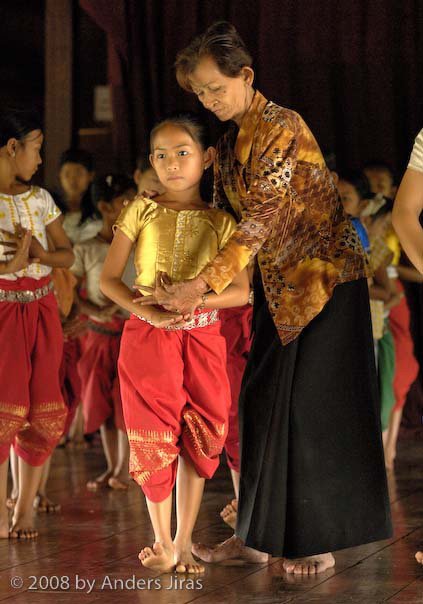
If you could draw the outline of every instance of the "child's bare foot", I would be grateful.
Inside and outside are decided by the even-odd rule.
[[[126,481],[122,479],[118,476],[111,476],[108,481],[108,486],[116,490],[128,490],[129,486],[129,481]]]
[[[166,545],[156,541],[151,548],[149,547],[143,548],[140,552],[138,556],[143,566],[150,569],[161,573],[172,572],[175,570],[175,552],[173,544]]]
[[[212,547],[201,544],[193,544],[192,551],[197,557],[206,562],[218,562],[233,559],[240,559],[250,563],[266,563],[270,560],[270,555],[266,553],[245,546],[242,540],[235,535],[232,536],[232,537],[222,543]]]
[[[224,522],[230,526],[234,531],[236,527],[237,517],[238,499],[233,499],[230,504],[226,505],[220,513],[220,515]]]
[[[0,539],[7,539],[9,536],[9,519],[8,510],[6,506],[2,506],[2,508],[0,512]]]
[[[205,568],[203,564],[197,562],[192,555],[192,543],[178,543],[175,539],[174,543],[176,566],[176,573],[182,573],[199,574],[205,572]]]
[[[105,472],[96,478],[87,482],[87,489],[95,491],[96,490],[100,488],[108,486],[108,482],[112,475],[112,473],[110,470],[106,470]]]
[[[24,539],[33,539],[38,537],[38,531],[34,528],[33,523],[33,517],[32,512],[26,516],[19,517],[13,518],[12,525],[9,534],[9,538]]]
[[[422,551],[418,551],[415,555],[415,557],[417,561],[419,564],[423,564],[423,553]]]
[[[307,575],[312,575],[321,573],[335,566],[335,559],[331,553],[325,553],[327,554],[322,554],[295,559],[285,559],[283,563],[284,571],[290,574]]]
[[[47,497],[41,494],[37,494],[34,500],[33,505],[34,509],[38,512],[47,513],[58,513],[61,509],[61,505],[53,502]]]
[[[17,497],[10,497],[6,499],[6,508],[13,511],[15,507],[17,501]]]

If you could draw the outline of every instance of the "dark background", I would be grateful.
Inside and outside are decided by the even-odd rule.
[[[136,154],[147,148],[148,131],[155,120],[164,114],[177,109],[200,109],[196,99],[178,88],[174,77],[173,64],[177,51],[218,18],[230,20],[239,30],[254,58],[257,85],[267,98],[298,111],[306,120],[324,150],[335,150],[340,167],[357,168],[367,161],[377,158],[390,162],[400,176],[406,164],[414,137],[423,125],[423,2],[419,0],[354,0],[139,0],[74,0],[74,130],[77,143],[79,130],[104,126],[95,122],[93,116],[93,90],[95,85],[112,82],[115,117],[112,130],[114,168],[132,168]],[[0,46],[1,68],[0,103],[22,101],[42,108],[44,99],[44,0],[3,0],[0,4]],[[207,115],[216,136],[223,130],[213,116]]]

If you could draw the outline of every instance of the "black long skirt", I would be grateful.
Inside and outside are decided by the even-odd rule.
[[[303,331],[297,339],[286,346],[282,346],[267,306],[261,284],[257,287],[254,314],[254,340],[243,382],[240,400],[241,474],[237,534],[249,546],[276,556],[297,557],[333,551],[391,537],[392,532],[380,424],[380,416],[367,283],[362,279],[337,286],[331,299],[320,313]]]

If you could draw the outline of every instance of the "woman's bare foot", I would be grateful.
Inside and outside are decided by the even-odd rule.
[[[96,478],[87,482],[87,489],[92,490],[94,491],[99,489],[100,488],[108,486],[108,482],[112,475],[112,471],[108,470],[105,471],[105,472]]]
[[[33,523],[33,518],[32,513],[27,516],[23,516],[19,518],[14,518],[12,524],[9,534],[9,538],[20,539],[33,539],[38,537],[38,531],[34,528]]]
[[[53,502],[47,497],[41,494],[37,494],[34,500],[33,505],[34,509],[38,512],[47,513],[58,513],[61,509],[61,505]]]
[[[283,568],[288,574],[307,575],[313,575],[321,573],[335,566],[335,559],[331,553],[325,553],[327,554],[322,554],[295,559],[285,559],[283,563]]]
[[[417,561],[419,564],[423,564],[423,553],[422,551],[418,551],[415,555],[415,557]]]
[[[192,551],[197,557],[206,562],[218,562],[233,559],[240,559],[250,563],[266,563],[270,560],[270,555],[245,546],[242,540],[235,535],[232,536],[232,537],[222,543],[212,547],[201,544],[193,544]]]
[[[172,572],[175,570],[175,552],[173,544],[166,545],[156,541],[151,548],[149,547],[143,548],[140,552],[138,556],[143,566],[150,569],[161,573]]]
[[[220,515],[224,522],[230,526],[234,531],[236,527],[237,517],[238,501],[237,499],[233,499],[230,504],[226,505],[221,512]]]
[[[118,476],[111,476],[108,481],[108,486],[116,490],[128,490],[129,486],[129,481],[127,482],[122,479]]]

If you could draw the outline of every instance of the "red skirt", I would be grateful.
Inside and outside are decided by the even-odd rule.
[[[81,395],[84,418],[84,432],[89,433],[95,432],[108,418],[113,417],[116,427],[122,431],[126,431],[122,409],[117,368],[121,335],[124,321],[120,319],[116,319],[107,323],[98,323],[90,320],[88,331],[84,339],[83,351],[78,364],[78,370],[81,381]]]
[[[0,463],[8,457],[10,445],[13,443],[17,454],[29,464],[35,466],[43,464],[52,452],[63,433],[67,412],[60,388],[59,373],[63,349],[63,338],[57,305],[54,294],[51,290],[47,295],[30,302],[0,301],[0,339],[2,350],[0,357]],[[34,291],[50,283],[50,277],[41,279],[21,278],[15,281],[0,279],[0,290],[17,291]]]
[[[394,410],[399,410],[404,407],[407,395],[419,372],[419,366],[414,354],[414,346],[410,331],[410,313],[405,295],[399,304],[391,309],[389,319],[390,325],[390,329],[394,339],[395,351],[395,371],[393,383],[395,402]],[[397,285],[398,291],[403,291],[403,287],[398,280]]]
[[[238,404],[242,381],[251,345],[251,332],[253,307],[249,304],[242,307],[220,310],[221,320],[221,333],[225,337],[227,349],[227,370],[231,391],[231,407],[229,415],[228,434],[225,444],[228,465],[232,470],[240,471],[240,460]]]
[[[123,334],[119,359],[119,372],[123,409],[130,447],[130,473],[141,486],[148,499],[157,502],[166,499],[172,491],[176,476],[178,455],[189,457],[199,475],[210,479],[219,465],[219,456],[225,442],[230,404],[230,389],[226,371],[226,343],[220,332],[220,322],[190,330],[174,330],[158,329],[133,316],[126,323]]]

